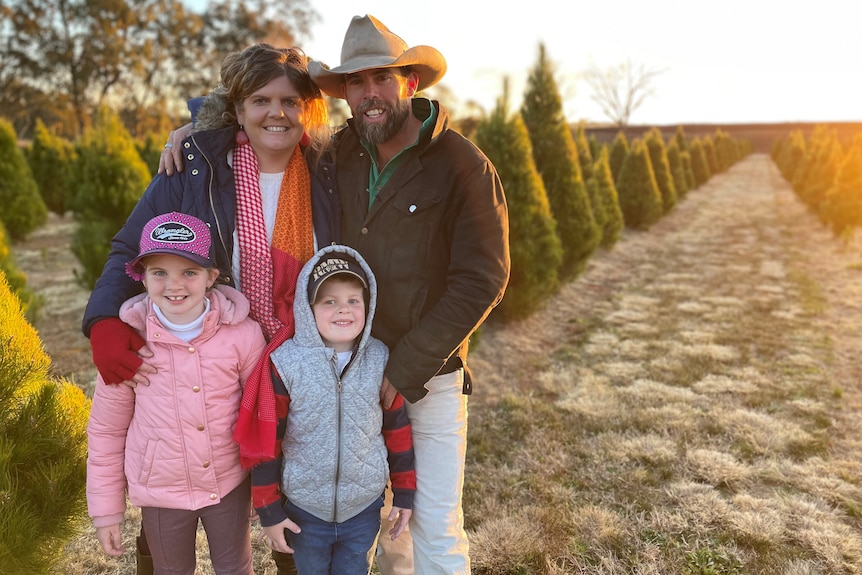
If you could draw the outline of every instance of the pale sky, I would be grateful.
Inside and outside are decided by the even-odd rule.
[[[333,67],[338,66],[343,36],[353,15],[372,14],[410,45],[425,44],[437,48],[447,60],[449,70],[441,82],[456,97],[456,107],[472,100],[489,111],[503,93],[503,77],[510,78],[510,110],[520,106],[528,73],[537,61],[539,43],[545,43],[547,57],[554,63],[566,114],[570,120],[608,121],[591,97],[591,89],[581,75],[592,66],[604,69],[630,61],[637,67],[662,71],[652,82],[653,92],[632,115],[631,124],[739,123],[862,121],[862,74],[859,70],[862,42],[860,10],[853,0],[782,1],[766,0],[651,0],[524,0],[520,1],[438,0],[423,3],[400,0],[309,0],[321,18],[301,45],[308,55]],[[201,6],[207,0],[187,0],[193,6]]]

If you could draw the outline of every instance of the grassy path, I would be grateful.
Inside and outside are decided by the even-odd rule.
[[[862,459],[858,353],[862,348],[859,245],[842,246],[802,207],[766,155],[753,155],[693,193],[647,233],[629,233],[611,252],[598,254],[582,277],[564,288],[540,313],[520,324],[486,330],[472,362],[479,382],[471,410],[471,436],[466,493],[468,522],[472,529],[475,569],[479,573],[764,573],[779,575],[862,572],[862,541],[859,518],[862,507]]]

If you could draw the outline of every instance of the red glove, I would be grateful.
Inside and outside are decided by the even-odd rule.
[[[93,361],[106,384],[118,384],[127,380],[131,380],[144,361],[136,352],[147,344],[144,339],[130,326],[118,318],[105,318],[97,322],[91,327],[90,338]]]

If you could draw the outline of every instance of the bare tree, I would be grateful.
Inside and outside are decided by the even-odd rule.
[[[659,70],[647,69],[643,64],[635,65],[631,61],[603,70],[592,66],[585,74],[585,78],[592,90],[591,99],[600,105],[604,114],[619,128],[627,126],[633,113],[653,91],[650,84],[655,77],[663,72]]]

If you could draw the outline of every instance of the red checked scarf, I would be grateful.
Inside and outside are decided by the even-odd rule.
[[[298,275],[303,265],[314,254],[310,190],[310,178],[305,160],[299,145],[295,148],[281,182],[271,247],[267,241],[259,182],[259,164],[251,147],[245,143],[235,149],[233,160],[237,197],[237,229],[240,253],[241,288],[250,301],[252,317],[262,326],[269,343],[245,385],[234,437],[239,445],[242,464],[246,469],[276,456],[276,431],[277,419],[274,393],[269,366],[269,354],[294,334],[293,306]]]

